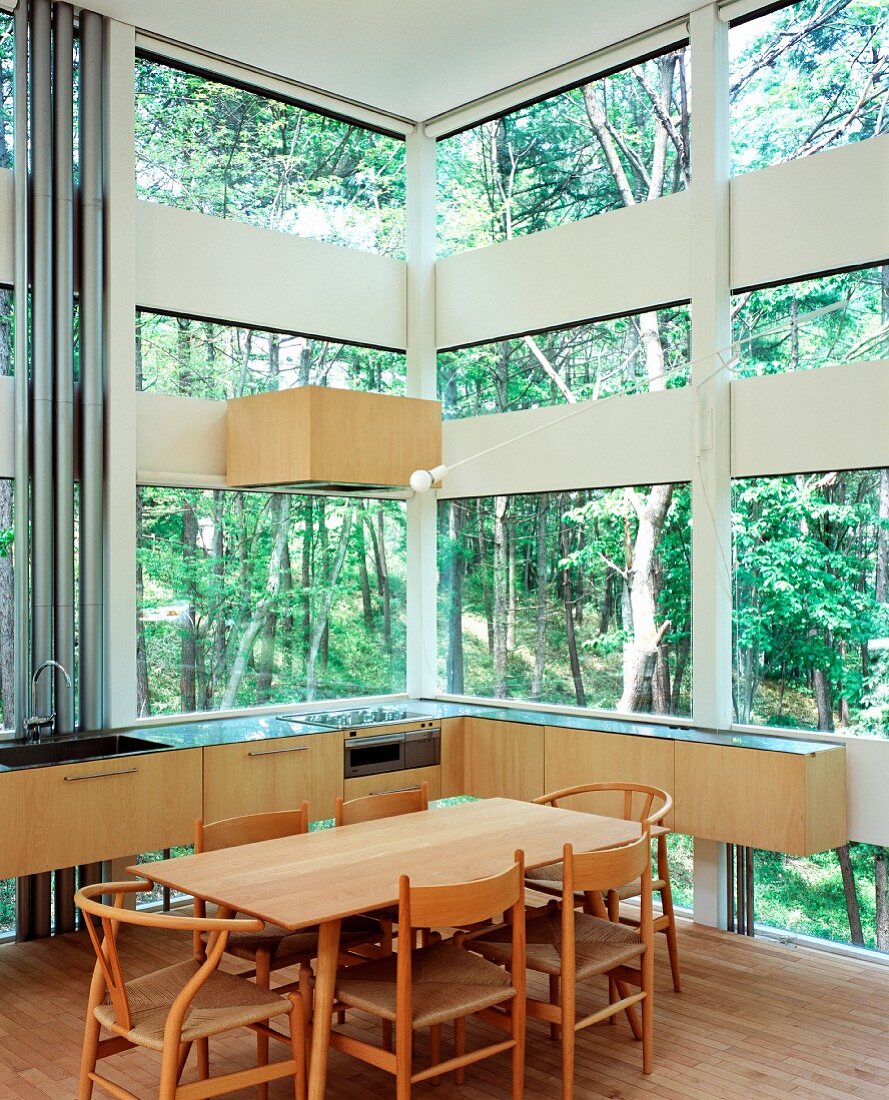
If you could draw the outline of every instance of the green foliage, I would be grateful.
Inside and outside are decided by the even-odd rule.
[[[404,179],[404,142],[279,100],[149,60],[136,59],[136,178],[139,197],[168,205],[367,250],[403,256]]]

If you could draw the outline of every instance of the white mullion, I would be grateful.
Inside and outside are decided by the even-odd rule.
[[[135,218],[134,79],[135,36],[132,26],[106,19],[106,218],[106,399],[105,422],[107,467],[106,471],[105,538],[105,721],[111,727],[131,725],[136,716],[136,507],[135,310]]]
[[[407,396],[435,399],[437,390],[435,303],[435,141],[419,127],[406,140],[406,232],[407,282]],[[410,696],[433,696],[436,688],[436,591],[437,582],[435,493],[425,493],[407,500],[407,691]]]
[[[731,345],[730,275],[728,27],[719,17],[716,3],[692,12],[690,27],[694,79],[692,85],[692,228],[691,241],[692,385],[695,395],[692,491],[692,601],[693,663],[692,712],[696,725],[727,729],[732,719],[731,680],[731,634],[730,371],[717,369],[729,358],[725,350]],[[695,839],[694,910],[698,923],[725,926],[725,846]]]

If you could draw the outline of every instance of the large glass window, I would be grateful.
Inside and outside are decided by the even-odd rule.
[[[141,488],[137,498],[137,714],[168,714],[403,691],[405,684],[405,510],[402,502],[244,492]]]
[[[862,0],[803,0],[730,28],[730,92],[733,171],[742,172],[815,153],[822,150],[889,131],[886,97],[889,92],[889,11],[885,3]]]
[[[438,353],[438,384],[444,417],[461,417],[539,407],[683,385],[687,382],[690,324],[688,306],[679,306],[489,343],[459,350]]]
[[[404,141],[278,99],[145,58],[136,59],[136,181],[139,198],[361,249],[403,257],[404,181]]]
[[[438,142],[439,253],[443,255],[481,246],[683,190],[688,184],[690,176],[689,122],[690,84],[689,50],[686,46],[558,94]]]
[[[734,579],[734,704],[737,722],[889,737],[889,468],[742,479],[733,483]]]
[[[690,587],[690,522],[688,485],[666,485],[636,488],[577,491],[445,501],[439,505],[440,589],[439,626],[439,673],[442,690],[451,693],[664,714],[688,715],[691,676]]]
[[[741,376],[760,375],[816,368],[831,364],[889,358],[889,264],[736,294],[733,303],[734,337],[739,343],[739,362],[735,370]]]
[[[143,311],[136,312],[136,379],[137,389],[206,398],[225,399],[308,384],[399,394],[404,393],[406,365],[403,353],[332,342],[297,335],[277,333]]]
[[[0,168],[11,168],[13,161],[14,126],[13,90],[14,80],[13,76],[14,56],[14,21],[12,16],[5,12],[0,12]]]
[[[0,478],[0,729],[13,728],[15,724],[14,703],[15,684],[14,645],[14,577],[13,572],[14,512],[13,479]],[[10,289],[0,287],[0,376],[11,376],[13,372],[13,294]]]

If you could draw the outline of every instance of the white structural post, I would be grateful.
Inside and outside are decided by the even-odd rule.
[[[407,378],[407,396],[435,399],[437,390],[435,311],[435,143],[419,125],[406,139]],[[435,492],[426,492],[407,501],[407,693],[413,697],[432,696],[436,690],[436,591],[437,581]]]
[[[730,167],[728,77],[728,28],[714,3],[691,13],[690,34],[693,69],[691,127],[692,200],[691,243],[692,385],[695,391],[692,494],[693,717],[697,725],[727,729],[732,721],[731,680],[731,634],[730,371],[720,368],[729,362],[731,338],[730,293]],[[725,846],[696,839],[694,859],[694,911],[696,922],[719,927],[725,927]]]
[[[130,725],[136,716],[136,526],[135,319],[135,250],[134,84],[135,38],[134,27],[106,19],[106,191],[106,279],[105,348],[106,376],[105,453],[112,458],[107,462],[105,512],[105,720],[110,727]]]

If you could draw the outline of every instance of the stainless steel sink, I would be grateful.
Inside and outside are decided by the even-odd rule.
[[[167,749],[167,745],[122,734],[69,738],[49,738],[39,743],[14,742],[5,745],[0,742],[0,768],[10,769],[51,765],[106,758]]]

